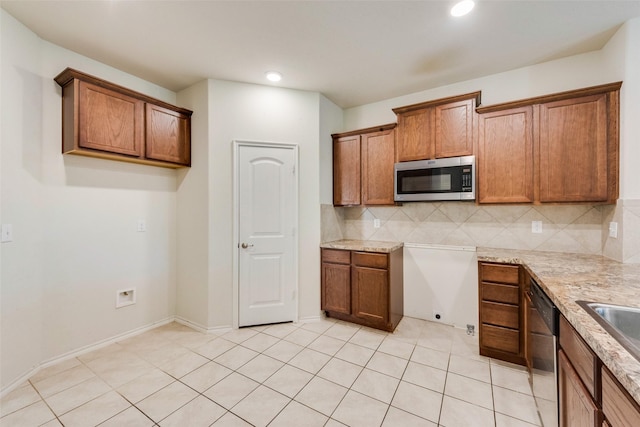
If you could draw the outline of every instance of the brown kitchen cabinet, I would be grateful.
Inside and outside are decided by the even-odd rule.
[[[403,316],[403,289],[402,248],[386,253],[356,251],[322,248],[321,253],[321,308],[331,317],[391,332],[393,331]]]
[[[333,197],[335,206],[374,205],[394,205],[393,181],[395,152],[395,124],[381,126],[337,134],[333,134]]]
[[[479,122],[477,167],[478,203],[615,203],[618,197],[619,131],[619,91],[622,83],[618,82],[496,105],[477,108]]]
[[[479,262],[479,322],[480,326],[479,337],[480,355],[491,357],[522,365],[526,365],[523,344],[524,336],[522,332],[523,318],[521,314],[521,273],[519,265]]]
[[[567,358],[563,350],[558,351],[558,387],[559,409],[559,425],[562,427],[599,427],[601,424],[601,414],[597,405],[580,379],[575,370]]]
[[[544,103],[539,106],[539,202],[614,202],[618,196],[617,180],[618,164],[618,90],[609,92]]]
[[[629,394],[568,321],[564,316],[560,316],[558,363],[558,398],[561,427],[588,426],[634,427],[640,425],[640,406]]]
[[[602,411],[605,418],[603,425],[607,425],[613,427],[635,427],[640,426],[640,407],[622,386],[608,369],[603,366],[601,370],[602,380]]]
[[[529,203],[534,201],[533,184],[534,180],[533,159],[533,110],[531,106],[526,106],[479,115],[477,165],[477,174],[478,180],[477,193],[478,203]]]
[[[476,92],[458,96],[440,99],[402,107],[394,108],[394,112],[397,116],[398,127],[397,136],[397,154],[396,158],[398,162],[471,155],[475,152],[473,148],[475,119],[475,108],[480,102],[480,92]]]
[[[565,317],[561,315],[559,329],[558,374],[558,398],[560,427],[583,426],[600,426],[602,422],[602,413],[599,408],[600,394],[600,369],[601,363],[599,359],[578,333],[569,323]]]
[[[67,68],[54,79],[62,88],[62,153],[87,156],[173,168],[190,166],[191,159],[190,138],[190,121],[192,112],[73,69]]]

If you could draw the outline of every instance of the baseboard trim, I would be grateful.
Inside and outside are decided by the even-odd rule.
[[[228,332],[234,329],[232,326],[227,326],[207,327],[198,323],[182,317],[176,315],[175,320],[176,322],[192,328],[200,332],[210,334],[208,333],[220,334]]]
[[[301,323],[310,323],[319,322],[325,316],[321,316],[320,315],[316,316],[308,316],[300,318],[299,318],[298,322]]]
[[[0,390],[0,399],[17,388],[31,377],[43,369],[56,364],[87,353],[100,349],[109,345],[140,334],[172,322],[176,320],[174,315],[158,321],[151,323],[97,342],[63,354],[44,361],[34,368],[22,375],[5,387]]]

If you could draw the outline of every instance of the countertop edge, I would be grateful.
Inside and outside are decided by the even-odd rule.
[[[329,249],[348,250],[368,252],[389,253],[402,248],[405,244],[401,242],[371,241],[365,240],[338,240],[336,241],[326,242],[320,244],[320,248]]]

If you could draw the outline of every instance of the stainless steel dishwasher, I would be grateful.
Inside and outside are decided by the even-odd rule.
[[[527,331],[530,346],[532,391],[537,407],[543,427],[557,427],[559,422],[558,414],[557,385],[557,341],[559,325],[559,311],[550,299],[532,278],[528,295],[531,301],[528,315],[529,319]]]

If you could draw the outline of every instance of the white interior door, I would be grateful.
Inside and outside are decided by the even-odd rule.
[[[296,151],[293,146],[238,145],[238,252],[239,279],[238,290],[238,325],[245,326],[290,321],[296,320],[297,308],[297,295],[295,241],[297,218]]]

